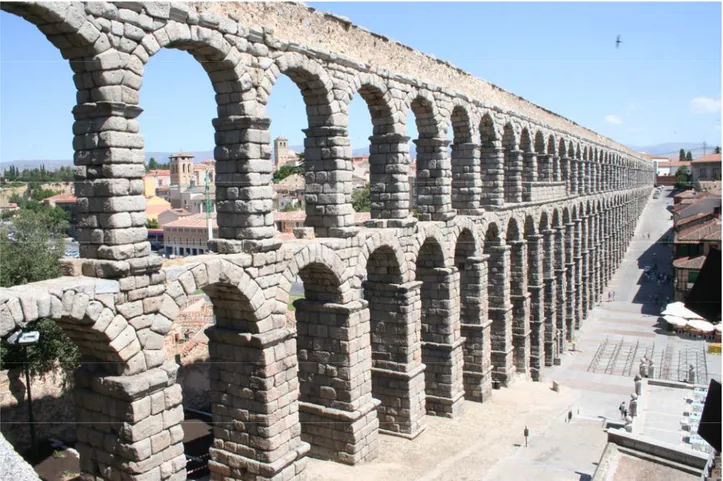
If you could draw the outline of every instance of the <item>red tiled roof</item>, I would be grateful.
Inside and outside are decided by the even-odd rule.
[[[274,221],[304,221],[306,216],[305,211],[291,211],[287,212],[273,212]]]
[[[67,194],[58,194],[45,199],[43,200],[47,201],[51,201],[57,203],[72,203],[76,202],[77,198],[73,195]]]
[[[703,156],[693,160],[692,162],[695,163],[713,163],[717,162],[720,163],[721,161],[721,154],[710,154]]]
[[[206,228],[206,213],[199,213],[180,218],[174,221],[168,223],[163,226],[164,229],[173,228]],[[211,220],[212,228],[217,228],[216,218],[213,215]]]
[[[706,256],[700,256],[692,258],[688,257],[684,257],[674,260],[673,265],[675,268],[682,269],[694,269],[698,270],[702,268],[706,258]]]
[[[695,220],[705,217],[712,213],[706,212],[702,212],[683,218],[679,219],[676,225],[676,227],[680,227],[685,225]]]
[[[719,219],[712,219],[699,225],[693,226],[691,228],[680,231],[677,235],[675,241],[677,243],[684,243],[699,242],[705,239],[710,234],[716,230],[720,231],[721,225]]]
[[[170,170],[156,169],[152,170],[149,170],[147,173],[148,176],[170,176]]]

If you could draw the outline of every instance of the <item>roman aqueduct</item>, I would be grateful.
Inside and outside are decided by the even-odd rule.
[[[375,458],[380,432],[413,438],[425,429],[425,415],[457,417],[466,403],[488,400],[494,382],[506,387],[517,375],[539,380],[545,368],[554,364],[587,316],[624,254],[653,182],[652,164],[627,148],[436,59],[353,25],[346,19],[295,4],[59,3],[0,3],[0,8],[34,23],[70,63],[77,91],[73,140],[81,259],[63,260],[66,277],[0,290],[0,335],[5,336],[41,316],[56,319],[83,352],[84,363],[75,373],[77,440],[84,480],[184,480],[182,389],[176,382],[177,364],[166,360],[163,338],[190,294],[202,288],[213,301],[216,324],[209,328],[214,436],[210,465],[213,479],[293,479],[304,469],[307,454],[350,464]],[[147,241],[141,177],[145,174],[140,91],[145,64],[162,48],[185,49],[202,64],[216,91],[215,148],[219,237],[209,244],[215,254],[188,258],[181,267],[164,268]],[[305,131],[307,238],[280,243],[273,223],[269,123],[264,109],[277,79],[284,74],[298,86],[307,107],[308,127]],[[347,105],[357,92],[367,102],[373,125],[370,147],[372,220],[363,226],[352,225],[350,148],[347,133]],[[411,108],[417,125],[416,213],[410,207],[408,173],[410,159],[404,119]],[[302,278],[306,297],[296,301],[297,326],[289,327],[285,317],[291,281]],[[450,153],[447,130],[454,132]]]

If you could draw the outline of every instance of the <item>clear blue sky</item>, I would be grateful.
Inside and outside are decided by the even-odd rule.
[[[445,59],[479,77],[623,143],[638,146],[672,142],[696,142],[721,143],[721,3],[311,3],[316,8],[346,16],[356,23],[418,49]],[[0,12],[0,161],[35,159],[72,159],[72,108],[76,100],[71,69],[36,27],[8,13]],[[146,151],[213,150],[212,118],[216,115],[213,89],[203,69],[185,52],[164,49],[148,63],[141,93],[141,130],[146,140]],[[293,83],[284,77],[273,90],[268,111],[272,122],[272,136],[285,135],[292,145],[301,145],[306,122],[302,98]],[[350,135],[354,149],[365,146],[371,129],[367,110],[358,95],[351,105]],[[622,35],[621,49],[614,48],[617,34]]]

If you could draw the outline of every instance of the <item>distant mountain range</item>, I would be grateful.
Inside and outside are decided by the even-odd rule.
[[[680,143],[667,143],[645,146],[627,146],[631,149],[653,155],[660,155],[677,159],[680,149],[690,150],[694,159],[703,155],[702,143],[682,142]],[[19,160],[4,162],[0,162],[0,171],[4,170],[11,165],[15,165],[19,170],[39,167],[44,164],[47,170],[54,170],[60,167],[68,166],[72,166],[73,162],[71,158],[66,160]],[[153,157],[157,162],[162,163],[168,162],[168,156],[175,152],[167,152],[155,151],[145,153],[146,161]],[[195,156],[195,161],[200,163],[201,161],[214,158],[213,150],[205,151],[188,151]],[[368,155],[369,150],[367,146],[361,148],[353,149],[352,154],[355,156]],[[410,142],[410,155],[413,159],[416,155],[416,149],[414,144]],[[297,152],[303,152],[303,146],[298,145],[288,147]],[[706,153],[712,153],[716,145],[708,145],[706,148]]]

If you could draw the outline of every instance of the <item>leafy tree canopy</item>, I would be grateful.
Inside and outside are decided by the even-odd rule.
[[[352,196],[352,206],[356,212],[369,212],[371,207],[370,202],[370,187],[367,183],[363,188],[357,189],[353,191]]]

